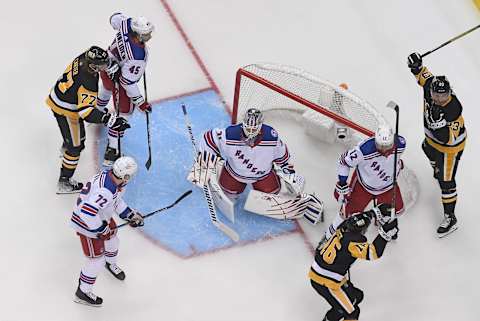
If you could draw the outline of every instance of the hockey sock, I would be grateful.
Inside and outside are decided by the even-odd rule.
[[[112,94],[112,92],[104,88],[102,82],[100,82],[99,91],[97,99],[97,107],[102,108],[106,107],[109,101]]]
[[[110,264],[116,264],[118,251],[119,241],[118,236],[114,236],[104,242],[105,246],[105,257],[106,261]]]
[[[449,189],[442,189],[442,204],[444,208],[444,213],[447,214],[454,214],[456,204],[457,196],[456,188],[453,188]]]
[[[68,177],[68,178],[72,177],[76,169],[80,156],[73,156],[68,153],[68,151],[65,151],[63,155],[62,166],[60,175],[63,177]]]
[[[91,292],[93,286],[96,280],[98,274],[103,267],[105,263],[104,257],[100,257],[98,258],[87,258],[86,264],[84,266],[81,270],[80,277],[80,290],[85,293]]]
[[[340,212],[339,214],[338,212],[333,221],[325,232],[325,236],[327,240],[333,235],[338,227],[343,223],[344,219],[342,218]]]
[[[120,138],[123,138],[124,134],[124,131],[120,131],[113,130],[109,128],[108,131],[108,146],[115,149],[118,149],[118,137],[120,134]]]

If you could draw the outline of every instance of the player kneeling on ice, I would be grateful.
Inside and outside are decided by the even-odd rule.
[[[369,211],[355,214],[343,222],[326,243],[320,243],[315,252],[315,257],[309,272],[309,276],[312,287],[330,304],[331,308],[324,317],[323,321],[358,320],[360,313],[359,305],[364,297],[363,291],[355,287],[347,277],[350,267],[357,259],[374,260],[382,257],[386,244],[398,233],[397,219],[390,220],[391,205],[383,204]],[[377,237],[369,244],[367,238],[363,235],[371,222],[372,218],[376,219],[379,224]]]
[[[143,217],[139,212],[130,208],[122,199],[127,184],[137,171],[137,164],[133,158],[127,156],[117,159],[110,170],[104,170],[92,178],[85,186],[81,192],[71,218],[71,225],[76,231],[80,238],[82,248],[87,260],[80,273],[79,284],[75,294],[75,302],[89,305],[100,306],[104,300],[92,293],[92,288],[100,271],[104,265],[118,280],[125,280],[125,273],[116,265],[119,241],[117,235],[116,225],[112,214],[117,213],[121,218],[129,222],[132,227],[144,226]]]
[[[347,151],[340,156],[337,169],[338,177],[338,181],[335,188],[334,197],[342,204],[342,208],[337,215],[332,223],[326,231],[324,240],[329,239],[336,229],[343,221],[356,213],[360,213],[365,210],[369,203],[373,200],[379,203],[392,202],[395,187],[395,212],[397,216],[403,212],[404,206],[401,192],[397,184],[393,185],[394,158],[395,146],[397,149],[397,178],[404,164],[400,158],[405,149],[406,145],[405,139],[399,135],[394,145],[394,133],[390,126],[385,124],[381,124],[376,131],[375,136],[367,139],[361,142],[354,148]],[[347,183],[348,176],[351,168],[355,168],[353,174],[350,180],[350,184]]]
[[[189,176],[189,180],[199,185],[210,184],[215,204],[221,211],[233,221],[233,203],[244,190],[247,184],[252,184],[252,189],[249,194],[244,207],[247,211],[277,219],[295,219],[304,217],[313,224],[317,223],[323,211],[323,204],[316,196],[303,193],[305,182],[304,178],[295,172],[293,165],[289,163],[290,154],[286,146],[279,137],[275,129],[263,123],[264,119],[262,112],[254,108],[249,108],[246,113],[242,123],[222,129],[215,129],[206,131],[200,144],[198,158]],[[221,166],[217,174],[217,165]],[[285,183],[283,189],[281,182]]]

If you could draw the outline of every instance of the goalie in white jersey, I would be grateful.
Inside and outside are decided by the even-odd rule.
[[[127,183],[135,174],[137,170],[137,164],[133,158],[127,156],[116,159],[112,169],[103,171],[96,175],[86,184],[81,192],[71,218],[70,224],[79,236],[86,261],[80,273],[79,284],[75,296],[75,302],[95,306],[100,306],[104,300],[92,293],[92,288],[100,271],[104,266],[119,280],[125,280],[125,273],[116,265],[119,243],[116,226],[113,216],[114,212],[121,218],[129,222],[132,227],[143,226],[143,216],[138,212],[130,208],[122,199]]]
[[[251,107],[246,113],[242,123],[222,129],[218,128],[206,131],[201,140],[199,157],[195,165],[193,173],[198,172],[208,173],[207,165],[215,164],[220,158],[224,161],[218,178],[214,170],[214,177],[209,175],[208,179],[214,178],[214,184],[218,183],[220,192],[228,197],[230,201],[234,202],[245,189],[247,184],[251,184],[252,188],[245,205],[245,209],[252,212],[278,219],[288,219],[299,218],[305,216],[313,225],[318,221],[323,211],[323,203],[313,195],[303,193],[305,181],[303,177],[297,174],[291,162],[291,156],[285,143],[280,139],[276,130],[263,123],[264,118],[261,111]],[[286,189],[282,189],[282,180]]]
[[[397,184],[393,187],[394,153],[396,143],[397,151],[397,178],[403,167],[403,163],[400,158],[404,151],[406,146],[405,140],[400,134],[394,142],[394,133],[390,126],[385,124],[380,124],[374,136],[361,142],[354,148],[347,151],[340,156],[337,169],[338,179],[333,196],[342,204],[343,211],[340,212],[326,231],[326,240],[330,237],[340,225],[344,219],[358,213],[362,213],[370,202],[374,200],[378,203],[392,203],[395,188],[395,212],[397,216],[402,213],[404,209],[404,205],[400,189]],[[350,184],[347,183],[350,171],[353,167],[354,170],[350,180]]]
[[[118,93],[116,96],[118,107],[122,117],[127,118],[137,108],[145,112],[151,112],[151,106],[146,100],[138,88],[138,84],[144,73],[148,58],[148,52],[146,44],[150,39],[154,28],[153,24],[144,17],[131,18],[121,13],[115,13],[110,18],[110,23],[113,29],[117,31],[114,39],[108,50],[109,55],[116,65],[109,67],[108,73],[104,72],[100,73],[102,81],[99,90],[97,107],[106,107],[116,87],[118,88]],[[109,166],[120,156],[117,151],[118,137],[123,137],[123,131],[108,130],[108,143],[104,158],[104,165]]]

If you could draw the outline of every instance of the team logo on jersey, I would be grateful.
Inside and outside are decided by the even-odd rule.
[[[271,129],[271,136],[274,137],[278,137],[278,134],[276,130],[275,129]]]

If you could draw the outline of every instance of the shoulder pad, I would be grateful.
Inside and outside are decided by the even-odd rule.
[[[242,138],[242,129],[241,124],[237,124],[237,125],[228,126],[225,130],[225,135],[227,140],[241,140]]]
[[[396,141],[397,145],[397,148],[405,148],[406,144],[406,141],[404,137],[400,135],[399,134]]]
[[[262,133],[262,141],[277,141],[278,139],[278,134],[276,130],[270,126],[263,124],[262,127],[261,131]]]
[[[377,152],[376,146],[375,143],[375,139],[376,138],[372,137],[365,140],[359,144],[359,148],[363,155],[365,156]]]
[[[100,176],[100,181],[101,187],[102,187],[108,190],[113,194],[115,194],[117,190],[117,186],[112,180],[110,172],[107,170],[103,172],[101,178]]]

